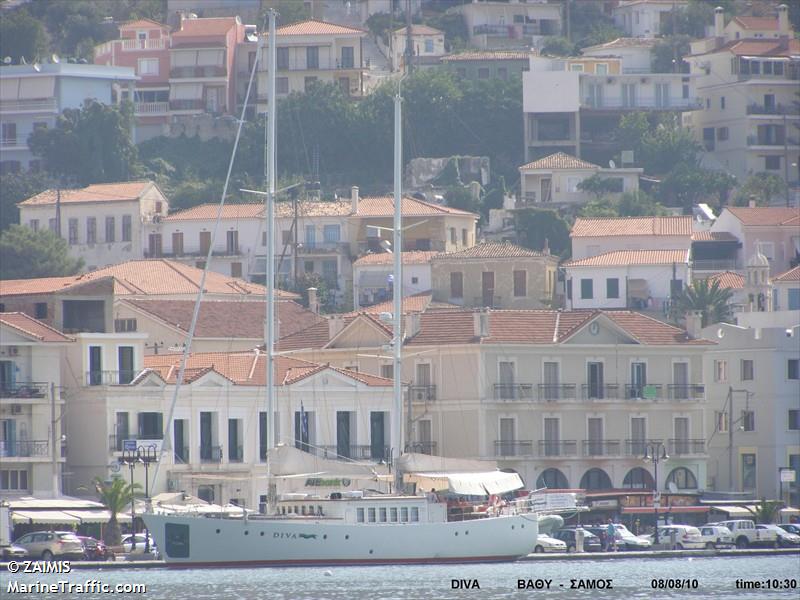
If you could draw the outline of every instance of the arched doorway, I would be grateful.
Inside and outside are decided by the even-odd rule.
[[[597,468],[592,468],[585,473],[581,479],[580,483],[580,487],[587,490],[595,490],[612,489],[613,487],[609,476],[604,470]]]
[[[568,481],[565,475],[558,468],[548,468],[541,473],[537,479],[536,484],[536,488],[565,489],[569,487]]]

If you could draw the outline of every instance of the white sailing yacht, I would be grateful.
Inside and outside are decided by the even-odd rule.
[[[169,567],[217,567],[258,566],[458,563],[514,560],[533,552],[538,533],[538,523],[536,514],[484,513],[471,520],[449,521],[447,504],[421,496],[396,494],[372,495],[334,493],[324,499],[296,499],[269,506],[266,515],[233,518],[220,515],[155,514],[147,512],[142,517]],[[395,97],[394,233],[394,399],[392,425],[392,462],[395,467],[396,490],[403,489],[399,464],[402,435],[402,386],[399,375],[402,345],[401,234],[401,173],[400,96]],[[270,241],[274,230],[275,167],[275,15],[270,13],[268,85],[269,99],[267,226]],[[267,320],[266,327],[267,385],[267,414],[274,414],[273,350],[274,340],[274,244],[267,243]],[[273,431],[268,427],[268,447],[274,448]],[[267,469],[269,478],[271,457],[277,449],[268,452]]]

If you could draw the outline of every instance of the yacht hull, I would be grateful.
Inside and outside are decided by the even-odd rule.
[[[145,514],[143,519],[169,567],[221,567],[422,564],[512,561],[533,551],[538,531],[538,524],[534,515],[515,515],[456,522],[385,524],[354,524],[331,520],[252,518],[248,520],[191,516],[177,516]]]

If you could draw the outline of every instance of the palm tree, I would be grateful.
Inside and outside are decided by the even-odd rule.
[[[702,327],[721,322],[730,322],[732,314],[729,302],[734,294],[730,288],[721,288],[718,280],[710,281],[705,279],[695,281],[685,288],[677,303],[678,314],[683,315],[693,311],[699,311],[702,316]]]
[[[117,520],[117,514],[123,511],[134,498],[135,493],[142,488],[139,483],[129,484],[121,477],[115,476],[110,481],[106,481],[99,477],[95,478],[95,488],[100,500],[111,513],[111,517],[103,535],[104,541],[108,546],[118,546],[121,542],[120,526]]]
[[[775,500],[769,501],[763,498],[753,507],[745,507],[753,514],[754,518],[757,523],[768,524],[773,523],[783,505],[783,502]]]

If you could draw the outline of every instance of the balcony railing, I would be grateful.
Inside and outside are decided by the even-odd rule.
[[[656,110],[677,110],[700,109],[704,106],[699,98],[681,98],[671,97],[665,100],[657,97],[636,97],[633,102],[625,101],[621,98],[603,98],[599,100],[589,97],[585,97],[580,107],[595,110],[635,110],[639,109]]]
[[[0,388],[0,397],[5,398],[25,399],[30,398],[45,398],[48,394],[49,384],[41,382],[18,382],[13,383],[9,382],[4,382]]]
[[[576,384],[538,384],[538,400],[543,401],[550,402],[562,400],[576,400]]]
[[[660,384],[625,384],[625,398],[631,400],[655,400],[662,397],[662,390],[663,386]]]
[[[177,99],[169,101],[169,106],[171,110],[203,110],[205,107],[205,102],[201,99]]]
[[[675,456],[700,455],[705,454],[705,439],[668,439],[668,455]]]
[[[500,308],[502,304],[502,297],[495,295],[489,296],[488,294],[485,296],[473,296],[471,307],[477,307]]]
[[[621,444],[620,440],[582,440],[582,456],[587,457],[615,457],[621,455]]]
[[[551,457],[555,458],[560,457],[573,457],[577,456],[577,449],[578,445],[576,440],[561,440],[557,441],[545,440],[539,440],[539,452],[538,456],[546,458]]]
[[[132,439],[129,434],[125,433],[126,434],[109,434],[109,450],[112,452],[121,452],[123,449],[123,440]]]
[[[298,254],[320,254],[344,252],[349,250],[349,243],[345,242],[322,242],[313,244],[304,243],[300,243],[297,248]]]
[[[619,384],[582,384],[582,399],[587,400],[594,400],[615,399],[619,398]]]
[[[324,446],[308,446],[306,451],[322,458],[337,459],[368,460],[387,460],[390,456],[390,450],[389,446],[375,447],[371,445],[352,445],[341,447],[337,445],[326,445]]]
[[[200,445],[200,460],[204,463],[219,463],[222,459],[222,447],[218,445]]]
[[[503,457],[516,456],[533,456],[533,440],[495,440],[495,456]]]
[[[428,441],[426,442],[414,442],[407,445],[405,451],[415,453],[430,455],[437,455],[437,442],[433,441]]]
[[[648,449],[654,445],[661,444],[664,440],[656,439],[625,439],[625,455],[633,457],[643,457]]]
[[[535,35],[548,35],[549,28],[542,29],[539,25],[516,23],[506,25],[504,24],[485,24],[473,26],[473,35],[490,35],[507,37],[513,39],[522,35],[526,36]]]
[[[6,458],[15,457],[45,457],[49,456],[49,440],[17,440],[15,441],[0,441],[0,457]]]
[[[782,147],[785,145],[790,146],[794,146],[798,145],[798,139],[789,137],[785,138],[777,136],[772,138],[754,135],[748,135],[747,140],[747,146],[763,146]]]
[[[534,398],[533,393],[533,385],[526,383],[514,384],[502,383],[494,384],[494,400],[531,400]]]
[[[0,140],[0,148],[11,148],[15,147],[19,145],[23,145],[22,139],[12,138],[8,138]]]
[[[700,384],[670,384],[667,386],[668,396],[669,400],[701,401],[705,399],[704,389],[704,385]]]
[[[436,400],[436,385],[422,385],[416,384],[409,387],[409,392],[411,395],[411,399],[415,401],[432,401]]]
[[[85,386],[115,385],[125,385],[130,383],[136,376],[136,371],[132,370],[112,371],[102,370],[86,371]]]
[[[189,66],[173,67],[170,71],[170,78],[211,78],[226,77],[227,71],[226,66],[216,65],[208,65],[204,66]]]
[[[797,113],[797,109],[790,105],[779,104],[769,106],[756,104],[751,104],[747,106],[747,114],[758,115],[794,115]]]
[[[18,101],[0,101],[0,112],[24,111],[23,112],[57,110],[57,103],[55,98],[51,99],[38,99]]]
[[[134,113],[137,115],[149,115],[166,114],[169,110],[169,102],[165,101],[159,102],[136,102],[134,105]]]
[[[154,50],[161,50],[168,47],[168,38],[159,38],[157,39],[127,39],[119,40],[122,51]]]

